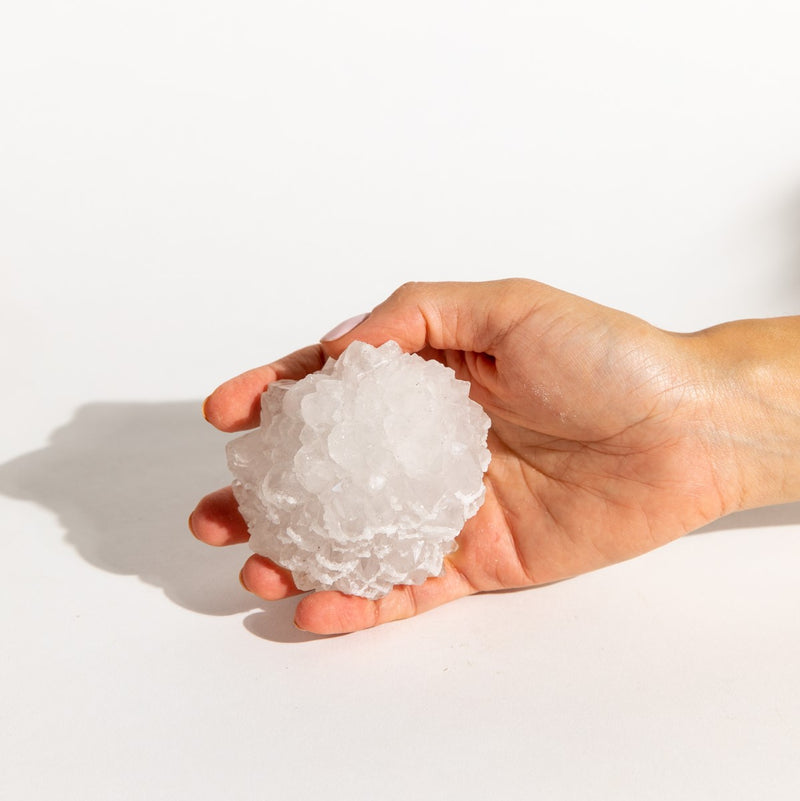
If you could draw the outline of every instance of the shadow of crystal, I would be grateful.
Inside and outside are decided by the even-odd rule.
[[[225,466],[224,438],[201,419],[198,401],[163,403],[92,403],[79,408],[72,419],[53,433],[47,446],[0,465],[0,493],[37,504],[55,512],[65,531],[65,540],[89,563],[112,573],[138,576],[144,582],[162,588],[168,598],[186,609],[209,615],[228,615],[263,607],[239,586],[236,576],[249,551],[244,545],[221,549],[207,547],[194,539],[187,527],[187,517],[201,495],[231,481]]]

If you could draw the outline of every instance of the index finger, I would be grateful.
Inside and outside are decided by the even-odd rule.
[[[312,345],[299,350],[279,360],[246,372],[222,384],[213,391],[203,404],[203,413],[206,419],[217,428],[226,432],[235,432],[258,426],[260,421],[260,399],[262,394],[273,381],[280,379],[300,380],[307,375],[320,369],[327,358],[320,345]]]

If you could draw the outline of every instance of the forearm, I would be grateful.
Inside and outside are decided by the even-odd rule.
[[[800,316],[758,320],[743,320],[717,326],[691,335],[689,339],[702,377],[699,385],[709,417],[709,443],[723,482],[730,482],[729,511],[800,500]]]

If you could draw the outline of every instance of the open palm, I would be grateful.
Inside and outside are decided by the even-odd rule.
[[[299,603],[295,621],[301,628],[323,633],[351,631],[411,615],[473,592],[528,586],[562,579],[632,557],[676,538],[728,511],[704,424],[701,372],[684,338],[657,329],[640,320],[531,281],[513,280],[480,284],[416,284],[401,288],[354,330],[336,340],[310,347],[225,383],[209,397],[204,412],[221,430],[236,431],[257,425],[259,394],[275,378],[302,378],[357,339],[376,345],[393,338],[405,349],[442,361],[471,383],[473,396],[493,420],[488,442],[493,458],[485,478],[487,490],[485,503],[458,536],[458,549],[447,557],[443,574],[418,586],[398,586],[383,599],[372,601],[331,591],[313,593]],[[213,545],[247,540],[247,532],[229,488],[204,497],[190,519],[195,536]],[[298,593],[287,571],[255,554],[246,562],[241,578],[247,589],[268,600]]]

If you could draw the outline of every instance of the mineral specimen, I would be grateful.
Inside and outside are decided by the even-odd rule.
[[[442,571],[443,557],[456,548],[455,540],[466,520],[476,513],[484,499],[483,475],[491,459],[486,444],[489,421],[482,408],[468,397],[469,383],[456,379],[452,369],[403,351],[392,340],[377,348],[361,342],[353,342],[337,361],[330,359],[320,371],[298,381],[274,381],[262,397],[261,427],[228,444],[228,464],[234,476],[233,490],[250,532],[252,549],[290,570],[298,589],[332,589],[369,598],[383,597],[395,584],[418,584]]]

